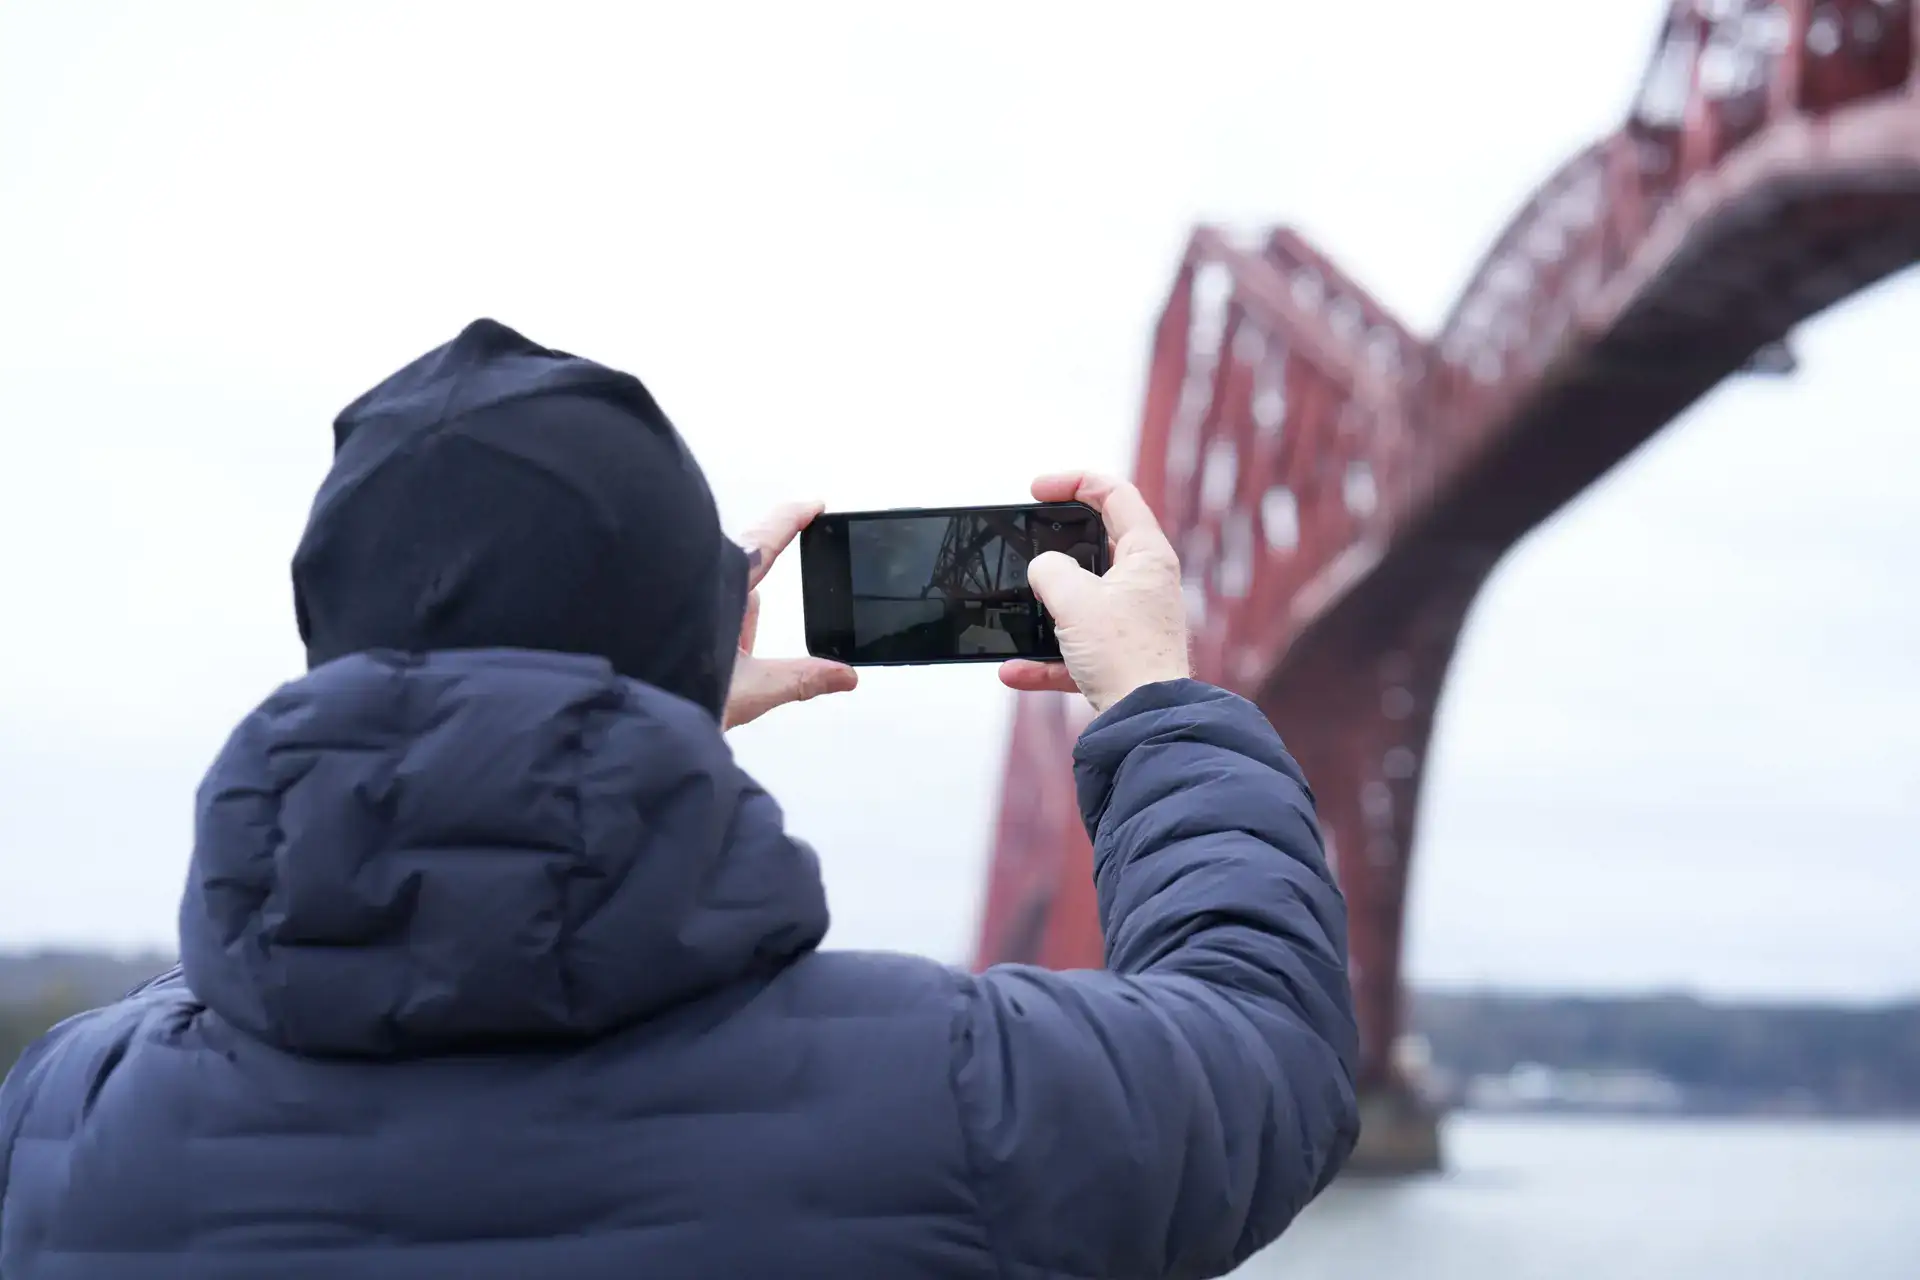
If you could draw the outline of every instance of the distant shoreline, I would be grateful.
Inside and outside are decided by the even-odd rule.
[[[1455,1108],[1442,1115],[1441,1124],[1455,1118],[1481,1124],[1548,1122],[1604,1128],[1627,1123],[1652,1128],[1718,1127],[1732,1129],[1758,1126],[1783,1128],[1836,1128],[1920,1130],[1920,1112],[1877,1115],[1810,1113],[1789,1115],[1760,1113],[1668,1113],[1581,1111],[1495,1111]]]
[[[1615,1121],[1628,1120],[1657,1124],[1715,1123],[1850,1124],[1872,1127],[1890,1124],[1920,1126],[1920,1109],[1877,1112],[1852,1112],[1817,1110],[1788,1112],[1754,1109],[1648,1111],[1625,1108],[1494,1108],[1459,1105],[1444,1108],[1443,1116],[1468,1116],[1477,1120],[1534,1119]]]

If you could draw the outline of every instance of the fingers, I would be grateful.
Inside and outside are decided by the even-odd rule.
[[[755,642],[760,610],[760,601],[757,590],[749,591],[738,646],[741,652],[751,655]]]
[[[775,560],[801,531],[824,510],[824,502],[798,502],[779,505],[739,539],[741,545],[747,550],[749,559],[748,585],[756,586],[763,580]]]
[[[1077,692],[1077,688],[1063,663],[1042,662],[1022,659],[1005,662],[998,669],[1002,683],[1013,689],[1025,692]]]
[[[1079,490],[1082,483],[1091,478],[1087,472],[1063,472],[1044,475],[1032,481],[1031,492],[1036,501],[1045,502],[1089,501],[1089,505],[1094,505],[1087,499],[1079,497]]]
[[[1149,541],[1165,542],[1165,538],[1156,518],[1138,489],[1128,482],[1093,472],[1071,472],[1042,476],[1033,482],[1031,491],[1037,501],[1048,502],[1079,501],[1100,512],[1109,534],[1117,545],[1130,540],[1136,544]]]

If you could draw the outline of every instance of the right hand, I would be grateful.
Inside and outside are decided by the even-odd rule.
[[[1089,472],[1045,476],[1032,483],[1032,496],[1039,502],[1081,502],[1102,513],[1112,547],[1111,566],[1103,576],[1094,576],[1062,552],[1047,552],[1030,563],[1027,580],[1053,619],[1064,663],[1013,660],[1000,666],[1001,681],[1018,691],[1081,691],[1100,713],[1143,685],[1191,676],[1185,601],[1178,558],[1142,495],[1129,483]]]

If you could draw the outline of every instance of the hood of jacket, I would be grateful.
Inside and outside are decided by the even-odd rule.
[[[392,1057],[598,1037],[759,973],[771,973],[819,945],[829,920],[816,856],[786,834],[777,804],[738,768],[710,712],[695,703],[619,675],[602,659],[528,651],[480,650],[413,655],[376,651],[338,659],[281,688],[237,727],[197,794],[195,843],[180,912],[181,967],[197,997],[236,1026],[290,1051],[326,1055]]]

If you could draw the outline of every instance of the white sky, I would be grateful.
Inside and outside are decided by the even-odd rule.
[[[300,666],[286,566],[328,454],[332,413],[365,387],[481,314],[640,374],[691,439],[736,525],[786,496],[857,506],[1017,500],[1036,470],[1129,464],[1149,329],[1191,220],[1294,221],[1419,327],[1435,323],[1480,251],[1542,175],[1621,116],[1642,69],[1665,1],[1376,0],[1339,4],[565,4],[4,0],[0,18],[0,943],[169,944],[195,783],[233,721]],[[1516,552],[1476,611],[1438,735],[1411,922],[1414,979],[1866,997],[1920,989],[1920,436],[1919,285],[1906,279],[1851,305],[1803,334],[1800,378],[1728,388]],[[871,672],[857,696],[780,714],[738,736],[740,751],[829,866],[838,946],[897,946],[959,959],[970,947],[1009,705],[989,670]],[[792,569],[769,592],[762,643],[799,650],[799,592]]]

